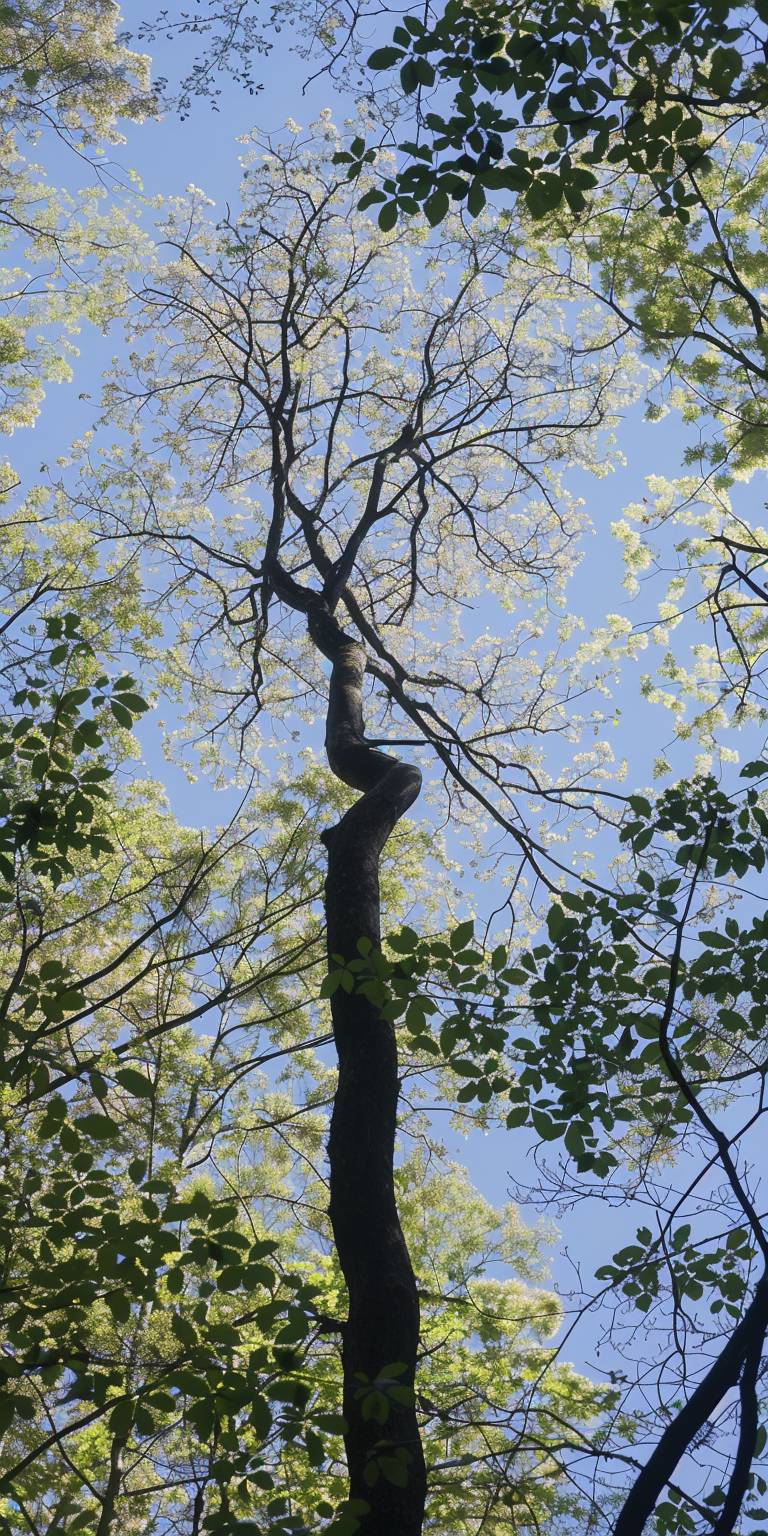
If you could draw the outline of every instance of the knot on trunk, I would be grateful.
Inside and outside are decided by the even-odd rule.
[[[332,616],[328,615],[336,634],[325,624],[324,637],[332,641],[333,663],[330,683],[325,742],[329,764],[336,776],[349,786],[363,791],[362,797],[345,815],[331,834],[354,828],[366,835],[378,855],[396,823],[418,796],[421,786],[421,774],[418,768],[372,746],[365,739],[363,708],[363,685],[366,668],[366,654],[362,645],[342,631]],[[329,847],[329,836],[327,832],[322,839]],[[310,634],[316,627],[310,619]]]

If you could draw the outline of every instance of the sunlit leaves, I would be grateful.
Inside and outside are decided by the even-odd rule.
[[[4,84],[0,97],[0,110],[7,129],[10,124],[25,131],[53,118],[60,136],[82,146],[114,134],[116,118],[127,115],[144,116],[153,108],[146,58],[127,49],[118,39],[118,15],[110,0],[65,0],[64,5],[47,0],[19,0],[3,6],[0,15],[0,60]]]

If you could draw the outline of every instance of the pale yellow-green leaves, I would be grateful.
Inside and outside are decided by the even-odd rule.
[[[306,638],[304,623],[274,599],[259,655],[261,718],[254,707],[252,647],[260,560],[283,480],[289,489],[284,536],[288,562],[306,573],[294,501],[311,507],[327,556],[338,558],[368,501],[373,463],[417,416],[419,442],[413,456],[390,452],[383,463],[383,510],[357,550],[348,586],[379,635],[386,664],[413,674],[413,686],[469,745],[463,768],[502,813],[543,774],[546,738],[560,735],[574,746],[602,713],[591,708],[606,680],[581,649],[577,615],[569,610],[567,588],[581,557],[588,509],[567,482],[573,470],[605,474],[620,413],[639,387],[633,362],[615,360],[612,320],[536,254],[508,259],[517,232],[483,215],[468,228],[454,216],[434,235],[418,224],[385,234],[352,207],[366,184],[348,185],[329,162],[343,140],[326,116],[308,133],[266,143],[254,134],[243,156],[242,209],[220,223],[197,187],[171,205],[163,231],[172,246],[149,273],[132,324],[130,356],[109,381],[105,410],[129,441],[95,468],[91,496],[102,533],[139,530],[158,582],[174,593],[165,679],[201,748],[201,766],[225,779],[264,759],[262,719],[278,720],[277,750],[304,733],[323,705],[326,670]],[[370,735],[401,737],[412,729],[374,683],[366,703]],[[289,466],[276,471],[271,412],[287,378],[290,424],[276,433]],[[452,824],[477,834],[481,822],[469,799],[451,791]],[[608,759],[600,746],[593,761],[599,771]]]

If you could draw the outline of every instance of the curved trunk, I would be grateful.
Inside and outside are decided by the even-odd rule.
[[[426,1476],[414,1401],[391,1402],[385,1423],[364,1415],[365,1387],[396,1361],[404,1367],[397,1382],[413,1390],[419,1334],[419,1309],[415,1277],[398,1217],[393,1172],[399,1078],[394,1028],[366,998],[339,989],[330,1002],[339,1068],[329,1142],[331,1220],[336,1246],[349,1294],[349,1311],[343,1339],[345,1441],[352,1498],[365,1500],[370,1508],[361,1525],[364,1536],[421,1536]],[[327,758],[336,776],[365,793],[323,838],[328,852],[326,906],[328,955],[355,958],[360,937],[380,944],[379,861],[392,828],[418,797],[422,779],[418,769],[365,745],[361,698],[366,656],[361,646],[345,634],[326,609],[310,614],[310,635],[332,663],[326,734]],[[407,1475],[404,1487],[398,1484],[400,1466]]]

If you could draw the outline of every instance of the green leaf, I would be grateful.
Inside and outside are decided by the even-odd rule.
[[[357,205],[358,209],[362,211],[373,205],[386,201],[386,194],[379,188],[372,188],[361,197]]]
[[[61,1145],[64,1151],[71,1154],[77,1152],[80,1146],[80,1139],[74,1127],[65,1122],[62,1126],[59,1137]]]
[[[511,1109],[506,1116],[506,1124],[508,1128],[514,1128],[526,1124],[528,1119],[528,1108],[524,1105],[519,1105]]]
[[[537,177],[526,190],[525,197],[526,204],[533,217],[538,219],[557,208],[562,200],[563,192],[563,186],[560,178],[550,174],[544,174]]]
[[[131,1399],[124,1399],[115,1405],[110,1414],[109,1421],[110,1429],[117,1435],[124,1436],[129,1433],[134,1421],[135,1404]]]
[[[647,819],[651,817],[652,813],[652,809],[650,801],[645,797],[637,794],[633,794],[628,797],[628,803],[636,814]]]
[[[70,1013],[78,1011],[86,1005],[86,999],[83,994],[71,988],[69,988],[56,994],[55,999],[55,1003],[60,1013]]]
[[[338,969],[324,977],[321,982],[319,991],[319,995],[324,998],[331,998],[336,992],[341,984],[343,972]]]
[[[129,1092],[132,1096],[140,1098],[152,1098],[154,1091],[154,1086],[151,1080],[140,1071],[133,1068],[127,1067],[116,1072],[115,1077],[117,1082]]]
[[[740,777],[746,779],[761,777],[768,775],[768,761],[758,760],[747,763],[741,770]]]
[[[380,70],[392,68],[404,57],[403,49],[396,47],[386,46],[374,50],[368,58],[368,67],[374,70]]]
[[[456,927],[450,935],[450,944],[451,950],[455,953],[459,952],[465,949],[473,937],[474,933],[474,920],[465,920]]]
[[[558,938],[569,923],[562,908],[559,903],[555,903],[549,909],[547,915],[547,928],[550,939],[554,942],[557,942]]]
[[[93,1139],[102,1140],[111,1140],[116,1138],[119,1133],[117,1128],[113,1122],[108,1116],[95,1113],[91,1113],[77,1118],[74,1123],[78,1130],[83,1134]]]
[[[744,59],[738,48],[720,46],[715,48],[709,61],[710,69],[710,80],[713,90],[718,93],[728,93],[733,87],[734,82],[741,72],[744,65]]]
[[[124,1291],[116,1291],[106,1296],[105,1301],[115,1321],[119,1323],[128,1322],[131,1316],[131,1306],[130,1299]]]
[[[438,189],[425,201],[424,211],[430,225],[434,227],[441,223],[448,211],[449,205],[448,193],[442,189]]]
[[[486,205],[486,195],[485,190],[481,182],[476,179],[471,183],[469,191],[467,195],[467,207],[470,214],[473,218],[478,216],[482,212]]]
[[[39,975],[42,979],[47,980],[62,974],[64,970],[63,964],[57,960],[46,960],[40,967]]]
[[[198,1342],[198,1333],[190,1321],[178,1313],[173,1313],[171,1317],[171,1330],[179,1342],[187,1348],[195,1347]]]
[[[401,954],[410,954],[418,947],[419,937],[414,928],[404,925],[401,929],[389,936],[388,943],[392,949]]]
[[[563,1123],[553,1121],[550,1116],[535,1108],[531,1112],[531,1118],[534,1128],[543,1141],[552,1141],[560,1138],[563,1134],[565,1127]]]
[[[416,60],[411,58],[407,58],[400,71],[400,83],[405,94],[411,94],[418,88],[419,80]]]
[[[379,1465],[383,1476],[389,1483],[404,1489],[408,1483],[408,1468],[404,1461],[393,1457],[379,1457]]]
[[[133,725],[133,717],[132,713],[115,699],[113,698],[110,702],[111,711],[114,717],[120,725],[130,730]]]
[[[149,710],[150,706],[141,696],[131,692],[117,694],[113,694],[113,701],[117,703],[133,714],[138,714]]]
[[[151,1435],[155,1432],[156,1426],[155,1418],[148,1408],[140,1402],[135,1405],[135,1422],[138,1433],[143,1436]]]
[[[313,1421],[321,1431],[335,1435],[342,1435],[346,1432],[347,1424],[343,1416],[331,1413],[321,1413],[313,1416]]]

